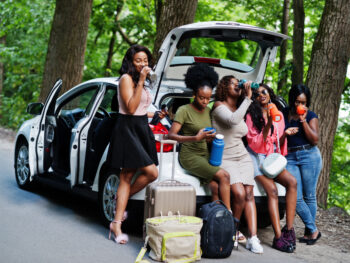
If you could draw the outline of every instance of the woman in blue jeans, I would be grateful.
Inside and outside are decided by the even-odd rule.
[[[308,109],[311,101],[311,94],[309,88],[301,84],[293,86],[289,92],[289,107],[284,111],[285,129],[295,126],[296,133],[289,135],[285,133],[280,140],[283,141],[287,136],[288,154],[286,157],[288,162],[286,169],[297,179],[297,203],[296,210],[305,225],[304,237],[299,238],[299,242],[311,245],[315,244],[317,240],[321,237],[321,233],[317,228],[315,221],[317,207],[316,192],[316,188],[319,175],[322,168],[322,158],[319,150],[317,146],[319,136],[318,117],[316,114]]]

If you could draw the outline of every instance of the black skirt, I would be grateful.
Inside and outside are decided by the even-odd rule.
[[[113,169],[128,168],[141,168],[153,164],[158,165],[158,161],[155,142],[156,144],[155,138],[148,124],[148,120],[147,115],[140,116],[119,114],[118,115],[117,121],[112,134],[109,148],[108,159],[109,166]]]

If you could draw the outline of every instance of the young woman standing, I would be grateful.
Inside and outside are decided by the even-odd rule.
[[[120,244],[124,244],[128,242],[128,236],[122,233],[121,225],[126,216],[125,210],[128,202],[129,197],[138,192],[158,177],[158,172],[157,168],[158,162],[154,136],[148,125],[148,119],[147,110],[152,100],[151,96],[145,85],[145,81],[152,66],[152,57],[150,51],[145,47],[138,45],[134,45],[129,48],[124,57],[120,71],[120,76],[118,90],[119,116],[111,139],[108,158],[111,169],[119,171],[121,168],[119,186],[116,195],[116,209],[115,218],[110,224],[110,229],[109,238],[113,233],[115,242]],[[141,173],[131,186],[131,181],[137,170]]]
[[[285,112],[285,123],[286,129],[293,127],[299,131],[295,134],[287,136],[288,151],[287,160],[287,170],[297,179],[297,202],[296,211],[304,223],[305,227],[304,237],[299,238],[299,242],[311,245],[315,244],[317,240],[321,237],[321,233],[317,228],[315,221],[316,213],[317,209],[316,192],[317,183],[320,172],[322,168],[322,158],[319,150],[317,146],[319,136],[318,131],[318,116],[312,111],[308,109],[311,102],[311,93],[307,86],[301,85],[294,85],[289,92],[289,107]]]

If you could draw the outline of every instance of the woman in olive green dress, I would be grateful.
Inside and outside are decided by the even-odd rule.
[[[215,137],[215,133],[211,133],[211,131],[204,131],[204,127],[211,127],[210,110],[208,106],[212,94],[212,90],[216,85],[218,81],[218,75],[213,68],[205,64],[198,64],[189,68],[185,76],[185,83],[187,87],[193,90],[194,99],[192,103],[182,106],[177,110],[173,124],[169,132],[169,138],[182,143],[180,154],[180,162],[183,168],[187,170],[190,174],[199,178],[202,184],[209,184],[212,191],[212,197],[213,201],[219,199],[219,194],[221,199],[229,210],[231,210],[230,199],[230,176],[226,171],[217,166],[213,166],[209,164],[209,153],[206,142],[210,142]],[[219,187],[219,192],[216,191]],[[181,136],[179,133],[181,130]]]

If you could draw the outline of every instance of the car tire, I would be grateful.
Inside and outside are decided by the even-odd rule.
[[[116,194],[119,184],[119,174],[115,173],[104,173],[100,179],[99,187],[98,198],[99,209],[103,225],[108,226],[110,222],[114,219],[115,209],[115,204],[116,204],[115,200]]]
[[[31,182],[30,180],[30,176],[29,159],[28,144],[26,140],[21,140],[17,145],[15,151],[15,173],[16,181],[18,185],[21,189],[30,189],[33,184],[32,180]]]

